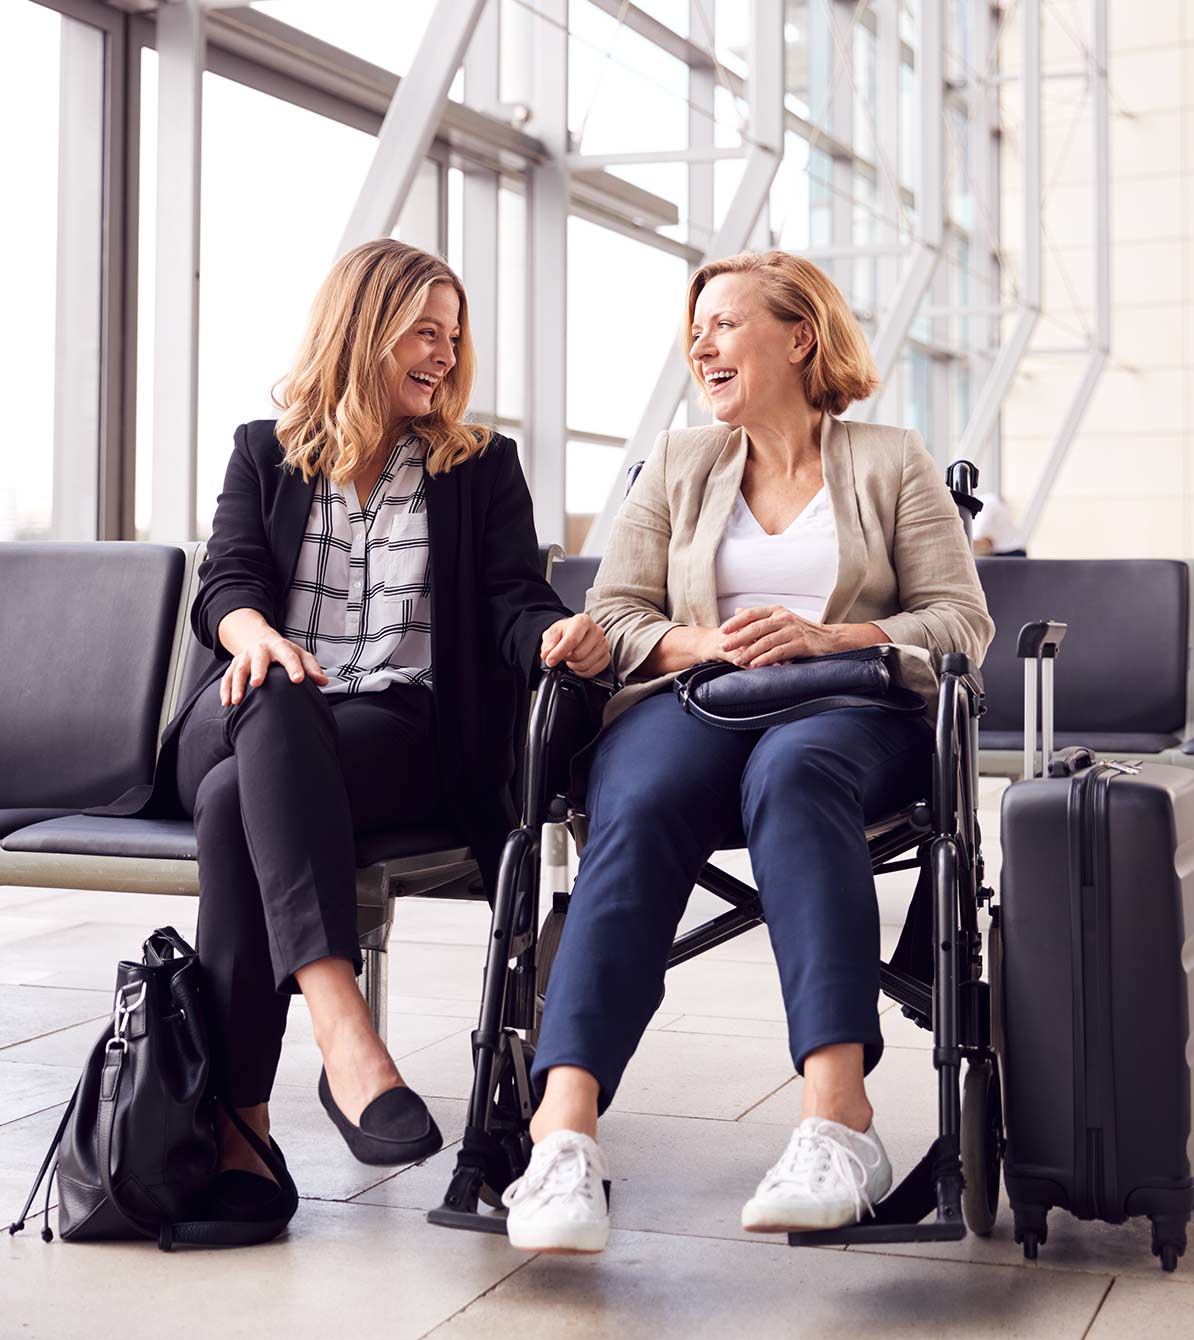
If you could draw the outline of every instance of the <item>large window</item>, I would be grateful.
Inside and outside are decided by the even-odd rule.
[[[370,135],[210,73],[204,76],[197,489],[198,533],[207,534],[237,424],[252,419],[277,417],[270,389],[289,369],[314,296],[333,260],[339,239],[371,158],[375,141]],[[156,53],[146,50],[143,67],[141,330],[153,331],[154,166],[156,161]],[[152,465],[153,339],[141,339],[139,356],[137,522],[139,534],[148,528]],[[435,246],[440,222],[404,215],[395,233],[421,245]],[[412,194],[411,210],[438,196],[433,184],[421,183]],[[433,178],[439,169],[428,163],[424,174]]]
[[[0,476],[0,539],[93,539],[98,521],[103,285],[101,249],[104,205],[105,35],[101,30],[32,3],[6,6],[3,39],[9,54],[0,83],[0,174],[11,189],[8,205],[0,214],[0,268],[4,318],[0,325],[0,367],[9,411]]]

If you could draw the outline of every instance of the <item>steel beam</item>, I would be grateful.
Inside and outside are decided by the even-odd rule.
[[[1109,103],[1108,74],[1107,0],[1092,0],[1094,39],[1089,55],[1089,86],[1092,98],[1095,172],[1094,197],[1096,215],[1095,276],[1095,336],[1083,376],[1076,390],[1036,486],[1022,523],[1025,541],[1030,540],[1039,523],[1051,490],[1082,421],[1109,355],[1111,346],[1110,205]]]
[[[202,121],[202,80],[205,61],[204,15],[198,0],[168,0],[157,11],[158,109],[154,362],[151,540],[182,541],[196,534],[196,490],[200,232],[200,177]]]
[[[716,148],[710,145],[657,151],[587,154],[569,154],[568,159],[570,168],[579,169],[617,165],[684,163],[694,164],[726,159],[737,159],[746,157],[747,149],[743,147]]]
[[[486,0],[437,0],[408,74],[401,81],[382,123],[372,161],[336,253],[340,255],[371,238],[391,235],[403,204],[435,137],[450,86],[466,52]]]
[[[767,199],[783,152],[784,115],[784,8],[782,0],[753,0],[749,85],[751,93],[749,130],[752,147],[744,163],[742,176],[726,213],[709,246],[707,260],[736,253],[746,245]],[[628,440],[624,453],[625,466],[646,456],[659,433],[669,428],[690,380],[686,358],[674,343],[665,359],[636,430]],[[619,471],[601,512],[595,519],[583,546],[584,554],[601,554],[622,499],[624,471]]]
[[[943,87],[943,0],[922,0],[921,29],[917,52],[920,92],[920,169],[917,196],[917,236],[891,303],[871,345],[880,383],[886,383],[896,369],[909,330],[938,267],[943,246],[945,225]],[[876,393],[858,409],[858,418],[873,419],[879,397]]]
[[[539,11],[522,43],[532,90],[533,126],[548,150],[548,159],[530,169],[527,176],[526,299],[527,342],[525,372],[523,454],[534,502],[537,531],[543,542],[563,542],[565,535],[565,470],[566,464],[568,220],[570,194],[568,108],[568,0],[539,0]]]
[[[465,166],[463,173],[462,228],[462,278],[469,296],[469,312],[477,363],[472,395],[471,411],[480,422],[491,423],[497,411],[498,359],[498,314],[501,297],[499,275],[499,173],[484,168]],[[488,0],[482,11],[464,61],[464,97],[467,104],[480,111],[493,114],[500,106],[500,0]]]
[[[687,174],[687,236],[689,244],[697,244],[697,252],[689,267],[689,274],[699,265],[711,243],[715,229],[715,167],[713,161],[697,160],[690,163]],[[715,141],[715,94],[718,79],[710,62],[700,65],[690,65],[688,77],[688,99],[687,136],[689,147],[695,150],[712,148]],[[716,32],[716,0],[688,0],[689,32],[702,37]],[[687,388],[687,423],[691,425],[705,421],[707,412],[700,402],[700,392],[690,378]]]
[[[980,318],[968,324],[967,341],[974,349],[970,362],[971,385],[979,385],[989,374],[1000,340],[1000,319],[1008,310],[1001,301],[1001,237],[1000,146],[997,97],[993,80],[1001,11],[988,0],[983,0],[971,24],[969,62],[972,74],[968,81],[970,153],[975,204],[970,255],[977,282],[974,301],[991,309],[966,314]],[[1000,423],[993,425],[993,446],[988,448],[983,486],[997,494],[1001,491]]]
[[[1024,273],[1019,315],[1009,337],[1003,343],[979,392],[968,423],[959,442],[956,454],[983,463],[1000,410],[1038,321],[1042,304],[1041,59],[1041,0],[1024,0],[1022,15],[1024,43],[1022,88],[1024,127]]]
[[[901,125],[900,72],[901,68],[900,5],[889,4],[878,7],[876,14],[876,80],[875,155],[877,162],[885,162],[889,171],[879,173],[877,234],[884,251],[877,252],[875,308],[880,313],[889,307],[897,291],[900,271],[900,256],[909,253],[911,240],[901,236],[901,212],[904,206],[900,184],[900,137],[910,129]],[[884,422],[901,423],[901,388],[896,380],[878,390],[874,416]]]

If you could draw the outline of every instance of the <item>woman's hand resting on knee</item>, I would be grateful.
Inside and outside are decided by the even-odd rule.
[[[610,651],[605,635],[599,626],[585,613],[555,622],[543,632],[540,657],[549,668],[562,662],[577,675],[588,678],[602,671],[610,663]]]
[[[329,679],[313,655],[279,633],[255,610],[244,609],[234,611],[221,620],[218,632],[220,640],[233,657],[220,682],[220,697],[222,706],[237,705],[242,701],[247,687],[258,687],[264,680],[271,663],[277,663],[285,669],[292,682],[300,683],[308,674],[316,685],[326,685]]]

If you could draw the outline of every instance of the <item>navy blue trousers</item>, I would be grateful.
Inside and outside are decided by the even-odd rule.
[[[636,703],[603,733],[594,750],[587,789],[591,825],[551,977],[532,1077],[541,1094],[551,1066],[583,1067],[600,1082],[600,1110],[606,1109],[661,997],[668,953],[697,874],[714,851],[746,841],[780,975],[793,1062],[800,1073],[809,1053],[834,1043],[861,1043],[868,1073],[883,1053],[878,1014],[880,939],[878,907],[863,826],[929,794],[933,735],[924,719],[871,708],[837,710],[758,732],[733,732],[710,726],[685,713],[670,692]]]

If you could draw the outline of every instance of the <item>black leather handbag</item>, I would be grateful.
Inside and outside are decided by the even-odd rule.
[[[878,707],[901,713],[924,713],[927,704],[921,695],[895,684],[890,668],[896,648],[883,644],[850,651],[749,669],[719,661],[703,662],[677,674],[672,686],[683,709],[708,724],[739,731],[760,730],[830,710],[851,707]]]
[[[176,1243],[247,1245],[277,1237],[297,1209],[297,1191],[276,1142],[266,1146],[229,1105],[223,1109],[271,1172],[281,1188],[275,1217],[266,1222],[204,1218],[204,1203],[216,1169],[217,1150],[212,1113],[219,1099],[212,1090],[210,1056],[203,1015],[201,969],[197,952],[171,926],[154,931],[144,943],[142,961],[118,963],[113,1017],[92,1049],[18,1221],[10,1226],[10,1234],[19,1231],[48,1169],[43,1239],[52,1240],[47,1213],[55,1175],[59,1186],[59,1234],[66,1241],[151,1238],[167,1251]]]

